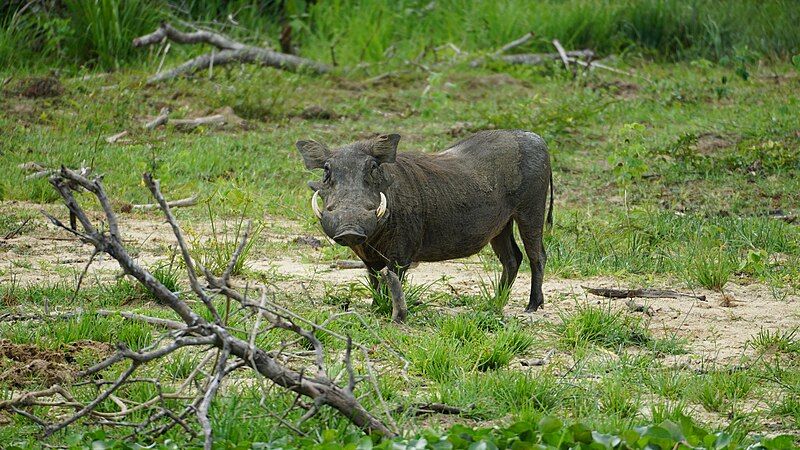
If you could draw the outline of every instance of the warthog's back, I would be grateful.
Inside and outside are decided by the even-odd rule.
[[[393,171],[394,183],[389,192],[390,200],[396,206],[390,228],[396,233],[406,232],[420,235],[414,257],[414,261],[436,261],[472,255],[488,244],[489,240],[498,234],[510,219],[520,202],[525,201],[527,189],[546,189],[547,177],[544,186],[538,186],[540,177],[531,172],[530,161],[538,151],[546,160],[546,146],[536,134],[520,131],[485,131],[459,142],[444,151],[434,154],[399,154]],[[538,169],[549,177],[549,164]]]

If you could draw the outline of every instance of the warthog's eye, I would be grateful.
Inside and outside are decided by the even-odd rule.
[[[326,163],[324,167],[324,171],[323,180],[324,183],[329,183],[331,178],[331,173],[329,165]]]
[[[371,181],[375,182],[379,180],[379,166],[376,160],[370,160],[367,165],[367,178]]]

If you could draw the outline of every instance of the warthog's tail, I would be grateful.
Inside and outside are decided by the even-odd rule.
[[[552,229],[553,223],[553,215],[554,195],[553,178],[552,167],[550,170],[550,182],[549,180],[550,188],[550,201],[548,213],[547,218],[547,224],[548,230]]]

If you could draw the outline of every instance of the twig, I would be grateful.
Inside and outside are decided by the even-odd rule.
[[[179,413],[169,413],[163,402],[161,411],[154,413],[141,427],[146,426],[161,417],[170,417],[172,421],[151,430],[154,435],[159,435],[169,430],[193,412],[198,413],[198,419],[203,427],[207,447],[211,445],[207,411],[224,377],[237,368],[247,365],[277,385],[314,400],[314,411],[326,405],[338,411],[363,430],[393,437],[395,433],[364,408],[351,391],[356,379],[354,371],[346,388],[340,387],[326,375],[323,346],[314,333],[319,327],[315,326],[310,330],[302,329],[292,318],[298,316],[262,298],[261,305],[255,305],[248,298],[227,285],[227,273],[222,279],[216,278],[191,259],[182,233],[159,187],[159,183],[148,175],[144,176],[145,183],[158,203],[172,228],[186,266],[193,293],[201,300],[214,319],[213,323],[204,319],[192,310],[183,299],[172,292],[132,259],[122,244],[116,217],[99,179],[90,180],[81,174],[63,167],[51,179],[51,183],[61,195],[70,212],[81,226],[81,230],[68,228],[52,215],[46,214],[52,223],[68,231],[116,260],[124,271],[150,290],[160,302],[174,311],[184,323],[127,313],[123,317],[173,329],[167,336],[173,341],[158,348],[161,338],[150,348],[135,352],[120,344],[117,352],[99,363],[77,374],[79,378],[94,375],[125,359],[131,361],[131,367],[96,398],[73,415],[56,424],[46,426],[46,432],[51,434],[89,414],[93,414],[96,407],[123,385],[137,367],[160,359],[185,346],[211,346],[222,350],[214,372],[207,377],[210,381],[203,393]],[[283,365],[274,358],[275,353],[266,351],[227,332],[210,301],[210,295],[223,295],[239,303],[244,308],[254,308],[272,322],[272,327],[291,331],[309,342],[315,353],[316,377],[310,378]],[[74,196],[74,190],[85,189],[95,196],[102,208],[109,232],[96,228]],[[367,361],[366,367],[381,404],[385,405],[369,362],[368,353],[362,344],[358,346]],[[166,396],[160,394],[143,405],[127,409],[127,415],[139,408],[152,407]],[[205,274],[209,287],[201,286],[196,275],[197,271]],[[227,357],[239,359],[231,365],[226,364]],[[208,358],[189,377],[194,378]],[[240,248],[245,245],[248,233],[244,233]]]
[[[227,121],[224,115],[216,114],[215,115],[200,117],[192,119],[174,119],[169,122],[178,129],[185,131],[190,131],[200,126],[207,125],[224,125]]]
[[[17,236],[28,223],[29,223],[31,219],[32,218],[28,217],[16,228],[10,232],[6,234],[3,238],[4,240],[8,240],[13,238]]]
[[[567,56],[566,52],[560,42],[555,38],[552,43],[556,49],[567,71],[570,71],[569,60]]]
[[[144,128],[148,130],[152,130],[156,128],[161,125],[167,124],[169,113],[170,115],[170,109],[167,107],[163,107],[160,111],[158,116],[152,120],[144,124]]]
[[[524,45],[530,41],[535,37],[535,32],[528,32],[521,37],[502,46],[494,55],[500,55],[520,46]]]
[[[673,290],[647,289],[619,289],[597,288],[593,288],[582,286],[588,293],[604,297],[611,298],[679,298],[684,297],[693,298],[702,301],[707,301],[705,295],[697,295],[685,293],[681,293]]]
[[[498,60],[510,65],[540,65],[552,61],[560,59],[561,55],[558,53],[523,53],[525,54],[493,55],[488,60]],[[581,64],[587,64],[577,58],[592,59],[595,54],[591,49],[580,50],[566,51],[565,53],[570,62],[575,62],[580,61]],[[472,61],[470,64],[471,67],[478,67],[485,64],[486,60],[482,58]]]
[[[185,324],[167,319],[145,316],[140,314],[122,311],[98,310],[96,313],[101,316],[110,317],[119,316],[131,320],[139,321],[173,330],[180,330],[185,329]]]
[[[172,201],[168,201],[167,204],[170,208],[187,207],[196,205],[198,200],[197,194],[187,198]],[[136,204],[131,206],[132,209],[143,210],[150,210],[160,208],[160,205],[157,203],[150,203],[148,204]]]
[[[120,139],[128,135],[129,134],[127,130],[123,130],[123,131],[108,137],[104,140],[108,143],[111,144],[115,143]]]

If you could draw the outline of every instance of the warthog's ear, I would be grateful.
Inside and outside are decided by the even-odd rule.
[[[379,163],[391,163],[395,162],[397,150],[397,146],[400,139],[400,134],[390,134],[388,135],[381,135],[374,140],[371,150],[371,155],[378,159]]]
[[[301,140],[296,142],[296,147],[300,153],[307,169],[312,169],[323,168],[325,161],[330,157],[330,151],[324,144],[311,140]]]

